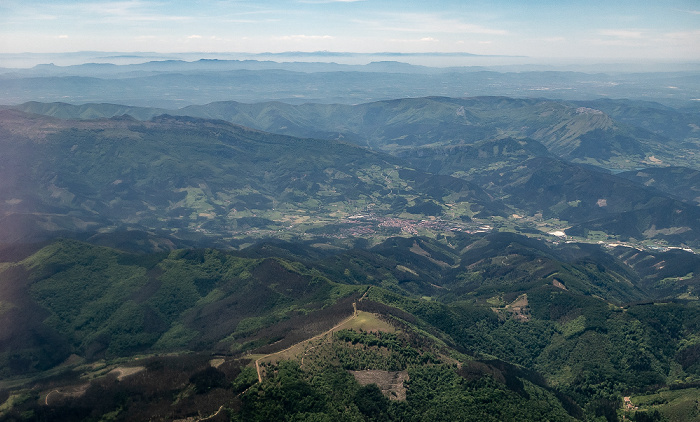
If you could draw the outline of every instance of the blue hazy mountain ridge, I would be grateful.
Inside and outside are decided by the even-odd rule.
[[[700,79],[696,70],[641,73],[637,72],[591,73],[554,70],[543,71],[495,70],[485,67],[454,67],[442,68],[412,65],[398,62],[381,62],[362,65],[244,60],[201,60],[192,62],[168,60],[128,65],[90,64],[70,66],[43,65],[28,69],[7,69],[0,76],[0,93],[4,103],[14,105],[39,99],[43,101],[64,101],[72,103],[105,102],[169,108],[231,100],[246,102],[279,101],[294,103],[312,102],[353,104],[377,100],[434,95],[454,97],[485,95],[501,95],[525,97],[544,97],[574,100],[596,99],[600,97],[642,99],[678,104],[700,97]]]
[[[330,62],[276,62],[278,61],[201,59],[196,61],[171,60],[155,61],[137,64],[121,65],[109,63],[88,63],[76,65],[60,66],[53,64],[41,64],[25,69],[3,69],[2,72],[18,76],[71,76],[120,77],[171,72],[183,72],[188,73],[206,71],[261,70],[283,70],[310,73],[337,71],[375,72],[380,71],[402,73],[445,73],[453,71],[485,70],[481,67],[473,68],[441,68],[416,65],[394,61],[373,62],[363,65],[342,64]]]

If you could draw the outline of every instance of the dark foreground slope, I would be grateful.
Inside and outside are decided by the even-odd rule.
[[[336,418],[343,420],[562,420],[601,417],[615,421],[625,395],[648,392],[667,386],[684,391],[700,379],[696,335],[700,322],[697,273],[700,264],[693,254],[685,253],[685,267],[655,275],[645,265],[622,253],[609,254],[598,246],[573,244],[554,247],[512,233],[454,237],[449,245],[424,238],[392,238],[372,248],[329,252],[309,244],[269,243],[236,252],[184,250],[155,254],[133,254],[73,241],[58,241],[35,252],[6,251],[0,265],[2,349],[4,416],[19,419],[43,418],[88,420],[109,414],[122,421],[149,414],[157,419],[212,415],[239,420],[289,420],[295,417]],[[400,379],[382,392],[364,384],[367,378],[384,386],[384,377]],[[673,258],[660,253],[640,260],[646,263]],[[258,383],[254,360],[262,367],[262,383]],[[368,371],[368,378],[349,371]]]

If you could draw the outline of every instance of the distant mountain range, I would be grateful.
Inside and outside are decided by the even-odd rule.
[[[189,105],[232,100],[243,102],[281,101],[298,104],[310,102],[352,104],[399,98],[433,96],[461,97],[465,96],[496,95],[525,98],[542,97],[571,100],[594,100],[602,97],[657,101],[676,106],[700,97],[700,80],[696,69],[684,71],[639,73],[635,71],[611,73],[507,68],[418,66],[399,62],[391,57],[386,60],[360,65],[297,61],[287,62],[248,60],[199,60],[195,61],[167,60],[121,65],[91,63],[71,66],[39,65],[29,69],[0,69],[0,97],[4,103],[14,105],[29,101],[63,101],[77,104],[91,102],[106,102],[145,106],[175,108]]]

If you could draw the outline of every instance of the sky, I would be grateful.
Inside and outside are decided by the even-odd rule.
[[[52,53],[81,51],[142,52],[245,52],[324,51],[369,53],[386,52],[461,52],[485,55],[506,55],[556,59],[577,58],[612,60],[643,60],[700,61],[700,0],[530,0],[512,1],[431,0],[194,0],[190,1],[136,0],[117,1],[97,0],[0,0],[0,53]]]

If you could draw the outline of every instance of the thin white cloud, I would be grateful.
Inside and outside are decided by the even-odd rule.
[[[226,19],[221,22],[229,23],[242,24],[257,24],[255,25],[264,24],[268,24],[281,21],[279,20],[281,19],[260,19],[256,20],[252,19]]]
[[[590,44],[599,46],[632,48],[647,47],[654,41],[650,37],[646,35],[644,31],[638,30],[606,29],[596,31],[599,37],[589,40]]]
[[[600,46],[623,47],[629,48],[640,47],[647,45],[648,43],[641,40],[636,40],[613,38],[607,38],[605,39],[591,39],[589,42],[590,44]]]
[[[362,50],[371,49],[404,51],[456,49],[479,52],[520,53],[533,56],[578,54],[603,57],[644,56],[699,58],[700,26],[693,24],[700,15],[700,0],[668,0],[670,7],[638,8],[617,7],[581,8],[581,17],[571,13],[554,13],[559,19],[544,19],[551,10],[543,9],[542,20],[536,12],[539,5],[515,6],[509,11],[470,4],[415,2],[352,0],[300,0],[260,2],[248,0],[206,0],[194,2],[175,2],[167,0],[0,0],[0,42],[6,50],[64,50],[131,49],[207,51],[236,49],[253,51],[292,50]]]
[[[49,21],[58,19],[58,16],[51,14],[37,14],[32,16],[32,18],[35,20],[45,21]]]
[[[692,52],[697,50],[697,46],[700,45],[700,28],[699,30],[679,31],[660,33],[658,31],[644,30],[602,30],[597,33],[602,36],[589,40],[590,44],[604,47],[617,48],[626,48],[630,50],[643,48],[648,52],[654,52],[659,57],[663,57],[670,52],[677,54],[682,51],[693,54]]]
[[[185,42],[190,43],[193,45],[210,45],[211,42],[217,42],[227,41],[223,38],[218,36],[213,35],[209,36],[204,36],[196,34],[185,37]]]
[[[288,12],[284,10],[272,9],[250,10],[245,11],[243,10],[238,10],[232,11],[227,9],[217,17],[219,21],[227,23],[243,23],[264,24],[278,22],[280,21],[280,16],[287,17],[289,16]]]
[[[310,4],[320,4],[339,3],[350,3],[363,2],[367,0],[300,0],[297,2],[301,3]]]
[[[393,38],[385,40],[391,43],[409,44],[430,43],[435,43],[440,41],[436,38],[430,37],[424,37],[422,38]]]
[[[162,12],[164,9],[160,3],[137,0],[105,2],[96,1],[84,3],[80,2],[72,3],[51,3],[44,5],[45,13],[41,15],[35,15],[31,8],[26,9],[17,13],[30,13],[33,19],[54,20],[61,20],[72,19],[79,20],[84,23],[114,23],[118,24],[132,22],[163,22],[182,21],[192,19],[187,16],[181,16]]]
[[[557,36],[555,37],[551,37],[539,38],[538,40],[543,42],[550,43],[561,43],[566,41],[566,39],[565,37]]]
[[[365,21],[364,23],[378,29],[387,31],[406,32],[439,33],[468,34],[503,35],[507,35],[508,31],[502,29],[486,27],[484,26],[461,21],[457,19],[446,19],[433,14],[413,14],[406,13],[395,15],[387,15],[385,19],[374,21]]]
[[[329,35],[307,35],[299,34],[297,35],[290,35],[275,37],[274,38],[278,40],[288,41],[292,40],[293,41],[297,41],[320,40],[330,40],[336,38]]]
[[[664,33],[661,39],[661,43],[667,50],[671,48],[675,51],[683,51],[685,57],[698,57],[698,47],[700,44],[700,30],[693,30],[689,31],[683,31]]]
[[[691,41],[700,40],[700,30],[696,30],[692,31],[684,31],[672,32],[664,34],[665,39],[678,40]]]
[[[621,39],[640,39],[644,38],[643,32],[639,31],[625,30],[600,30],[599,34],[604,36],[616,38]]]

